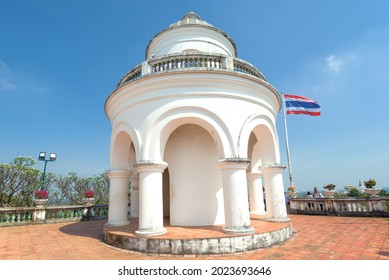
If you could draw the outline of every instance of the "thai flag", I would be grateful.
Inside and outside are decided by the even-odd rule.
[[[321,107],[317,104],[317,102],[309,98],[302,96],[293,95],[289,94],[283,94],[284,98],[286,111],[287,114],[304,114],[314,116],[320,116]]]

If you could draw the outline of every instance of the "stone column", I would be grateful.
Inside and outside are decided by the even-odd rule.
[[[285,168],[284,165],[275,164],[273,165],[262,165],[260,168],[264,178],[264,183],[266,195],[266,202],[267,218],[269,221],[280,222],[286,222],[290,221],[287,215],[283,183],[282,173]]]
[[[248,202],[246,169],[249,164],[249,159],[233,159],[227,159],[219,161],[218,166],[222,171],[222,179],[224,200],[225,216],[225,225],[223,229],[226,233],[233,233],[237,234],[254,232],[254,229],[250,225],[249,207]]]
[[[262,173],[258,173],[248,172],[247,175],[248,183],[249,203],[250,213],[256,214],[258,215],[262,215],[266,214],[264,202],[263,186],[262,181]]]
[[[131,217],[139,217],[139,178],[138,174],[134,174],[130,179],[131,185],[131,202],[130,211]]]
[[[131,222],[128,221],[128,187],[129,179],[132,173],[131,171],[125,170],[111,170],[108,174],[110,181],[110,191],[108,220],[107,224],[104,226],[118,226],[127,225]]]
[[[157,163],[143,161],[138,163],[134,166],[139,174],[139,228],[135,232],[136,235],[141,236],[152,236],[161,235],[167,232],[166,228],[163,227],[163,200],[162,177],[162,172],[167,166],[165,162]]]

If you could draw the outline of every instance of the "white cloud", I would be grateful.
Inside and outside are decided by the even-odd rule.
[[[8,65],[4,62],[5,61],[0,60],[0,71],[3,67],[3,69],[9,69]]]
[[[0,59],[0,94],[8,93],[7,94],[11,93],[15,94],[22,93],[45,94],[50,90],[48,86],[43,85],[33,77],[31,75],[24,73],[19,73],[15,71],[8,66],[4,61]]]
[[[340,72],[344,62],[343,60],[339,58],[335,55],[331,55],[327,57],[326,58],[326,66],[325,71],[333,72],[334,73],[338,73]]]
[[[0,89],[8,90],[12,90],[16,88],[17,88],[17,86],[8,80],[4,78],[0,77]]]
[[[12,72],[10,68],[4,61],[0,60],[0,89],[3,90],[12,90],[16,88],[18,87],[11,81],[12,79]]]

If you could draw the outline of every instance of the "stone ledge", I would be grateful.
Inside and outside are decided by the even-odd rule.
[[[285,227],[272,231],[266,232],[232,236],[221,237],[197,238],[170,238],[152,238],[133,236],[122,234],[118,231],[112,230],[104,230],[103,239],[105,243],[118,248],[149,254],[193,255],[201,255],[220,254],[242,252],[269,247],[273,245],[283,243],[293,236],[292,224],[285,224]]]

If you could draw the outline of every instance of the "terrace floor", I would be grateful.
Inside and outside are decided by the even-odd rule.
[[[240,253],[235,253],[219,255],[186,255],[182,256],[172,255],[150,255],[118,249],[105,244],[100,240],[106,220],[21,226],[9,227],[0,227],[0,260],[122,260],[127,259],[146,260],[189,259],[203,260],[289,260],[389,260],[389,218],[347,217],[325,216],[290,215],[294,233],[292,237],[284,243],[266,248]],[[185,229],[169,227],[170,234],[194,234]]]

